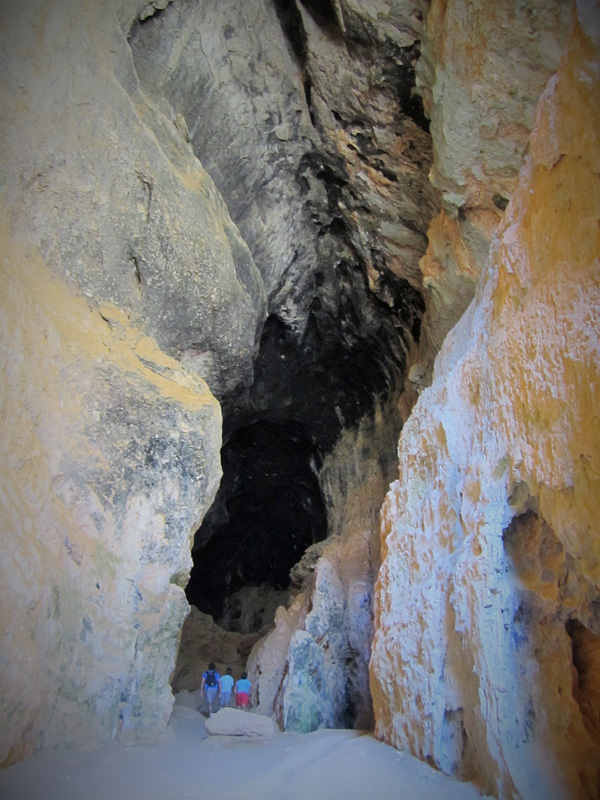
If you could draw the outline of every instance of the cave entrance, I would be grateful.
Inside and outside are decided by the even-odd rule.
[[[272,625],[276,608],[288,602],[289,571],[300,559],[309,546],[325,538],[327,534],[327,516],[318,480],[315,448],[303,426],[297,421],[257,421],[241,428],[231,435],[222,448],[223,477],[216,499],[196,535],[193,550],[194,565],[186,591],[188,601],[206,614],[210,614],[218,625],[226,630],[246,634],[254,633]]]

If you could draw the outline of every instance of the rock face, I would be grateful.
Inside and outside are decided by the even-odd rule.
[[[432,386],[424,392],[403,430],[399,447],[400,478],[393,484],[383,509],[383,561],[377,585],[377,617],[372,662],[372,679],[377,735],[450,773],[477,780],[496,797],[597,797],[599,783],[600,743],[599,729],[600,587],[597,536],[600,453],[596,419],[598,405],[600,289],[599,97],[600,37],[598,4],[580,4],[558,74],[550,80],[539,102],[529,151],[471,307],[448,337],[437,360]]]
[[[441,210],[428,229],[428,250],[421,263],[427,305],[420,356],[429,371],[444,338],[468,306],[489,251],[491,241],[514,190],[533,123],[537,101],[548,79],[556,71],[569,28],[572,3],[543,0],[530,5],[508,0],[494,3],[492,8],[474,9],[471,3],[461,0],[449,3],[433,0],[426,16],[421,55],[416,68],[417,87],[430,120],[434,156],[430,178],[441,194]]]
[[[292,585],[297,594],[288,609],[279,608],[275,617],[275,629],[255,646],[249,660],[249,670],[254,686],[253,702],[258,712],[273,715],[283,730],[306,732],[327,727],[373,728],[373,716],[369,686],[368,666],[373,629],[372,589],[379,565],[377,526],[379,511],[395,463],[394,434],[394,416],[389,409],[379,409],[374,420],[365,420],[358,430],[346,432],[325,462],[320,475],[330,523],[330,534],[327,540],[312,546],[292,572]]]
[[[46,4],[43,0],[30,0],[25,8],[8,11],[5,27],[7,67],[3,104],[16,110],[7,119],[4,144],[4,201],[13,207],[12,230],[27,231],[50,268],[93,302],[111,302],[124,310],[133,323],[155,338],[162,349],[207,379],[217,396],[251,378],[256,341],[264,316],[264,287],[247,248],[234,226],[211,179],[194,156],[176,117],[165,107],[165,114],[141,92],[127,41],[116,20],[112,2],[97,3],[84,10],[75,3]],[[30,38],[38,28],[43,32],[46,7],[51,4],[47,50],[32,48]],[[78,29],[78,38],[68,35]]]
[[[237,383],[250,379],[258,326],[264,317],[264,287],[250,255],[212,183],[176,124],[140,92],[125,34],[142,3],[32,2],[3,9],[2,38],[3,105],[1,207],[2,523],[1,593],[2,613],[1,762],[10,763],[42,747],[72,743],[88,744],[155,734],[164,729],[173,701],[169,685],[181,625],[188,609],[183,590],[189,573],[191,538],[215,495],[220,475],[221,412],[199,373],[208,376],[215,391],[226,391],[233,374]],[[178,356],[197,372],[186,371]]]
[[[273,722],[270,718],[257,714],[250,713],[231,708],[225,708],[216,713],[206,721],[206,731],[212,735],[239,736],[254,738],[273,737],[275,730]]]
[[[154,736],[164,729],[173,702],[168,680],[176,655],[177,635],[188,608],[183,590],[190,567],[190,537],[215,493],[219,475],[220,412],[205,384],[159,350],[156,342],[130,326],[124,314],[111,305],[94,310],[47,269],[35,248],[21,249],[3,225],[2,283],[3,321],[1,364],[4,386],[2,428],[2,626],[1,759],[6,765],[42,747]]]

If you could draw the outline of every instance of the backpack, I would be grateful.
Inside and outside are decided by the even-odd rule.
[[[208,687],[213,687],[217,685],[217,681],[215,671],[209,670],[206,674],[205,685]]]

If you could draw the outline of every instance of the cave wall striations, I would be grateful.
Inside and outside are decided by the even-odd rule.
[[[125,33],[144,3],[32,2],[3,8],[2,39],[1,319],[2,425],[1,688],[0,763],[11,763],[43,747],[124,740],[164,731],[173,701],[168,679],[174,667],[179,630],[188,609],[184,591],[191,564],[190,541],[216,492],[220,476],[221,411],[205,382],[175,359],[182,347],[206,354],[206,374],[220,391],[251,376],[257,329],[264,319],[265,295],[261,278],[219,195],[178,128],[140,90]]]
[[[259,682],[259,709],[276,713],[282,725],[302,729],[344,724],[369,725],[372,719],[367,666],[372,628],[371,590],[378,563],[377,514],[395,470],[393,459],[401,418],[394,409],[406,361],[419,336],[423,307],[419,261],[426,251],[426,229],[441,207],[428,177],[432,162],[431,142],[420,100],[412,94],[424,10],[412,3],[380,4],[376,9],[352,2],[328,3],[177,1],[150,19],[134,26],[130,39],[136,71],[145,92],[174,119],[184,117],[193,149],[215,182],[249,248],[265,287],[268,311],[250,387],[219,395],[223,407],[225,446],[254,429],[294,422],[312,444],[314,456],[307,464],[318,473],[327,508],[330,543],[325,549],[317,545],[296,572],[300,594],[288,612],[280,611],[277,631],[251,663]],[[232,470],[232,486],[222,486],[212,517],[197,535],[195,559],[207,554],[220,534],[237,528],[251,544],[255,536],[243,514],[233,520],[239,470]],[[183,350],[182,362],[194,366],[194,353]],[[379,454],[367,441],[376,429]],[[334,489],[329,485],[336,470],[341,472]],[[310,673],[306,698],[301,686]],[[300,719],[291,719],[298,703]]]
[[[429,179],[441,195],[441,209],[427,230],[428,247],[420,265],[427,308],[423,322],[423,334],[408,386],[418,391],[430,382],[434,359],[444,339],[470,303],[492,239],[516,185],[533,124],[536,105],[548,79],[556,71],[569,28],[572,3],[553,0],[531,3],[502,0],[489,8],[461,0],[448,3],[434,1],[429,6],[416,74],[416,85],[430,123],[433,146],[433,164]]]
[[[471,306],[448,336],[436,361],[432,385],[423,392],[399,440],[400,478],[392,485],[382,512],[382,564],[376,588],[376,627],[371,668],[377,735],[452,774],[477,780],[487,792],[501,798],[597,798],[600,784],[600,679],[600,586],[598,536],[600,453],[598,418],[600,290],[600,84],[600,9],[597,3],[577,3],[573,28],[557,74],[549,81],[539,101],[527,155]]]

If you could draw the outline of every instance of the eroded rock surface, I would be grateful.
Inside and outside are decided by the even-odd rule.
[[[156,735],[165,729],[173,701],[168,680],[175,660],[178,632],[188,609],[183,589],[189,573],[191,536],[214,496],[219,478],[220,411],[205,383],[162,352],[156,342],[130,326],[124,314],[112,305],[94,310],[47,269],[35,248],[20,249],[4,224],[2,263],[3,334],[0,355],[4,383],[2,429],[2,625],[1,760],[8,764],[42,747],[97,743]]]
[[[451,773],[480,781],[487,792],[503,798],[532,797],[580,798],[597,796],[600,749],[597,665],[600,641],[597,527],[600,455],[596,421],[599,378],[600,265],[599,102],[600,34],[598,4],[579,4],[574,30],[557,76],[550,80],[540,100],[528,155],[482,277],[474,303],[448,337],[437,360],[432,387],[425,391],[403,430],[399,446],[400,476],[390,490],[383,511],[382,566],[377,586],[377,618],[372,663],[376,734]]]
[[[274,630],[255,646],[249,660],[249,671],[254,684],[253,699],[259,712],[273,715],[282,729],[303,732],[329,727],[371,728],[373,724],[368,668],[373,628],[372,590],[379,565],[377,524],[381,503],[395,468],[394,415],[388,408],[377,410],[374,420],[364,420],[357,430],[346,432],[323,465],[320,476],[330,523],[330,535],[326,540],[311,546],[291,574],[295,598],[287,609],[280,607],[276,613]]]
[[[143,3],[33,1],[2,8],[2,178],[0,187],[2,246],[2,619],[2,763],[12,762],[42,747],[75,743],[82,745],[156,734],[165,728],[173,700],[169,685],[180,628],[188,608],[183,591],[189,575],[191,538],[213,498],[220,478],[221,412],[200,373],[218,393],[251,377],[257,330],[264,317],[264,288],[254,264],[215,187],[175,123],[141,93],[125,34]],[[187,371],[178,356],[196,371]]]
[[[507,0],[478,8],[462,0],[449,3],[433,0],[425,17],[421,56],[416,68],[417,86],[432,126],[433,160],[430,178],[441,194],[441,209],[427,231],[428,249],[421,263],[427,305],[420,358],[427,364],[427,378],[420,384],[429,382],[432,362],[449,330],[454,326],[471,301],[494,234],[516,185],[533,124],[536,105],[548,79],[556,71],[569,29],[572,3],[549,0],[528,4]]]

